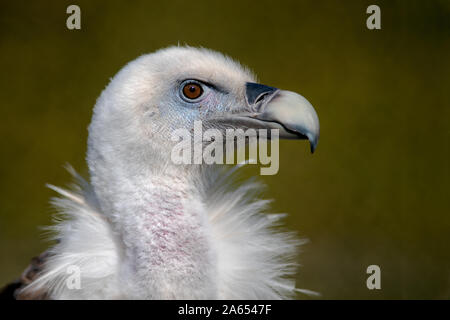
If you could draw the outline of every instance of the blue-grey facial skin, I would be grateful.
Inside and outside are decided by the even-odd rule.
[[[236,98],[233,93],[221,88],[217,88],[214,84],[210,84],[194,79],[185,79],[176,82],[172,87],[170,94],[166,95],[166,99],[159,108],[161,117],[168,119],[170,124],[170,129],[173,130],[181,128],[192,129],[195,121],[201,121],[207,124],[209,120],[223,116],[227,114],[238,112],[244,108],[243,103]],[[190,82],[194,82],[202,87],[203,92],[199,98],[193,100],[189,99],[183,95],[183,87]]]

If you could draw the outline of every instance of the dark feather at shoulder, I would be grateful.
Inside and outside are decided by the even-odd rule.
[[[30,264],[22,274],[19,279],[7,285],[1,289],[0,294],[0,300],[39,300],[48,299],[47,291],[40,291],[31,293],[25,292],[21,292],[21,288],[22,289],[36,279],[42,270],[46,260],[50,255],[49,251],[45,251],[45,252],[38,256],[33,258],[32,259]]]

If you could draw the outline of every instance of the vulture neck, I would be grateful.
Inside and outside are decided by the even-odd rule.
[[[118,237],[123,259],[119,277],[129,297],[157,299],[201,299],[214,297],[215,287],[215,256],[209,233],[208,218],[200,193],[194,186],[194,182],[200,173],[195,170],[169,164],[157,170],[140,166],[125,161],[121,163],[112,163],[100,170],[98,167],[91,171],[91,180],[102,211],[110,219],[113,228]]]

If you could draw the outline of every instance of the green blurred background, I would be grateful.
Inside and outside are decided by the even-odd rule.
[[[288,226],[310,240],[300,256],[301,267],[297,286],[321,292],[323,298],[402,299],[450,299],[450,198],[449,191],[450,97],[450,1],[199,1],[1,1],[0,7],[0,95],[1,109],[0,132],[0,286],[18,276],[32,257],[48,247],[38,226],[50,225],[52,209],[47,202],[54,193],[44,187],[45,182],[65,186],[71,179],[62,167],[68,161],[80,172],[87,174],[85,160],[87,128],[95,100],[108,81],[124,64],[142,54],[177,43],[208,47],[228,54],[254,70],[263,83],[299,92],[310,100],[318,112],[321,123],[321,139],[316,153],[311,155],[305,142],[282,141],[280,153],[280,170],[277,175],[261,177],[268,186],[266,196],[276,199],[273,205],[275,212],[289,212]],[[65,28],[68,4],[78,4],[81,8],[82,29],[74,32]],[[382,30],[366,29],[366,7],[377,3],[381,8]],[[366,285],[366,267],[372,264],[381,266],[381,290],[367,290]],[[246,174],[257,174],[258,168],[248,168]]]

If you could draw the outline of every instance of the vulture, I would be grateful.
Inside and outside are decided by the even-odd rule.
[[[175,164],[171,156],[176,141],[170,137],[175,129],[184,128],[192,132],[195,122],[201,121],[203,127],[216,129],[223,133],[230,129],[278,130],[280,139],[307,139],[313,152],[319,140],[319,123],[317,114],[311,104],[299,94],[258,83],[252,72],[227,56],[208,49],[183,46],[174,46],[141,56],[126,65],[113,77],[96,102],[89,128],[86,159],[90,178],[85,180],[69,167],[76,181],[71,188],[50,187],[60,195],[52,200],[59,214],[50,228],[54,245],[32,261],[19,280],[4,288],[3,294],[16,299],[292,299],[299,290],[294,281],[297,267],[296,253],[301,242],[295,234],[280,227],[283,214],[267,214],[269,201],[260,198],[261,184],[254,180],[237,179],[236,170],[243,165],[228,166],[216,164]]]

